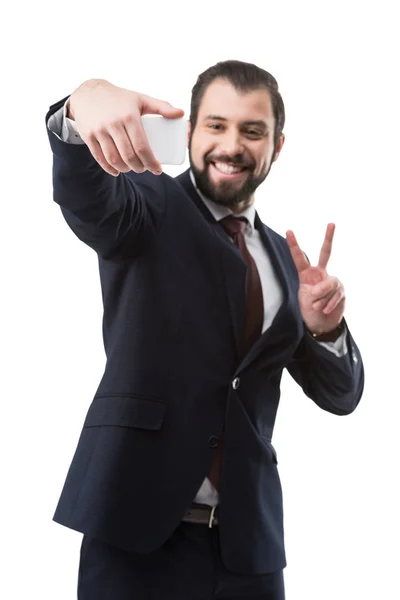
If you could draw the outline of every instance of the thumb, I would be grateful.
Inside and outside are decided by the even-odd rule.
[[[170,103],[146,96],[142,97],[143,101],[141,113],[142,115],[147,114],[151,114],[160,115],[166,118],[170,119],[181,118],[184,114],[184,110],[173,107]]]

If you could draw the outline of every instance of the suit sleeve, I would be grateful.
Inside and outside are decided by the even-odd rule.
[[[338,356],[313,339],[311,335],[305,333],[300,344],[287,368],[290,374],[302,388],[305,394],[324,410],[337,415],[346,415],[352,413],[357,406],[361,398],[364,386],[364,370],[361,355],[347,327],[347,346],[349,350],[344,356]]]
[[[140,254],[147,245],[154,237],[163,220],[166,206],[164,188],[162,181],[163,176],[157,177],[148,172],[138,175],[132,172],[114,177],[105,172],[93,157],[86,144],[70,144],[65,142],[48,128],[48,121],[65,103],[65,98],[51,107],[46,116],[46,128],[53,156],[53,199],[60,207],[66,222],[79,239],[95,250],[103,258]]]

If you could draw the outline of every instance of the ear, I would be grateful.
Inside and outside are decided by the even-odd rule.
[[[278,158],[284,144],[285,140],[285,135],[282,133],[279,138],[276,145],[274,157],[272,162],[275,162]]]

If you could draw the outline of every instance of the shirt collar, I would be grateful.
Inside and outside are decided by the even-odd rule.
[[[218,221],[229,215],[234,214],[229,208],[215,203],[203,195],[201,191],[198,189],[192,170],[190,170],[190,176],[192,183],[196,190],[199,196],[202,200],[214,218]],[[256,209],[255,211],[254,203],[252,205],[245,209],[242,213],[233,215],[236,217],[244,217],[247,219],[250,230],[252,232],[254,228]]]

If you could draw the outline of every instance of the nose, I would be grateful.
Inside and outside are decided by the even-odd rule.
[[[221,152],[230,156],[234,156],[238,154],[242,154],[243,152],[242,138],[241,137],[240,132],[235,129],[230,129],[225,131],[223,136],[220,140],[220,148]]]

